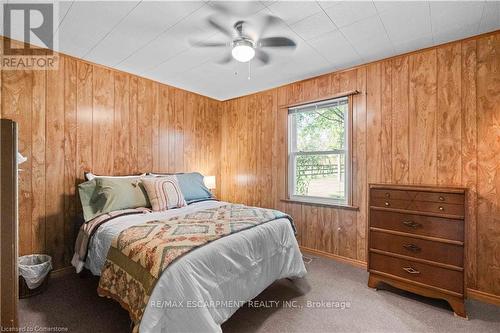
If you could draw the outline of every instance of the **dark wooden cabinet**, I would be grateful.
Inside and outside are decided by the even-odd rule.
[[[0,325],[1,331],[16,331],[12,329],[18,327],[18,267],[17,263],[18,257],[18,195],[17,186],[18,182],[17,175],[17,126],[15,122],[7,119],[0,119],[0,145],[1,143],[0,166],[1,170],[0,175],[0,253]]]
[[[452,307],[456,315],[466,317],[464,302],[465,294],[464,253],[466,197],[467,193],[465,188],[377,184],[370,184],[369,201],[369,238],[368,255],[369,287],[375,288],[381,281],[399,288],[430,297],[445,299]]]

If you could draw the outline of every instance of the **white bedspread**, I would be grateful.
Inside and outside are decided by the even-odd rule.
[[[276,280],[289,277],[303,277],[306,273],[299,248],[289,221],[281,218],[222,238],[192,251],[170,265],[163,273],[153,291],[141,322],[140,332],[221,332],[221,324],[225,321],[242,305],[255,297]],[[103,266],[113,238],[127,227],[150,220],[163,219],[202,209],[218,207],[227,203],[214,201],[205,201],[165,212],[123,216],[102,225],[91,239],[88,256],[85,265],[95,275],[99,275]]]

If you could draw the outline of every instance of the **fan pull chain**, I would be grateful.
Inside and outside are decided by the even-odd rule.
[[[251,64],[250,66],[251,61],[252,60],[248,61],[248,80],[252,79],[251,78]]]

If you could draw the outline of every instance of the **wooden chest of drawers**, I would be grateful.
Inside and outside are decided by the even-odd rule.
[[[449,303],[457,316],[466,317],[464,305],[465,286],[464,277],[464,255],[466,196],[466,188],[445,188],[435,187],[377,184],[370,184],[369,195],[369,229],[368,256],[369,286],[375,288],[379,282],[385,282],[399,288],[430,297],[446,299]]]

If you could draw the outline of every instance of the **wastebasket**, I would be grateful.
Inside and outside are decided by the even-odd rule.
[[[22,298],[30,297],[41,293],[47,288],[50,272],[52,269],[52,259],[50,256],[42,254],[33,254],[24,256],[18,258],[19,278],[19,297]]]

